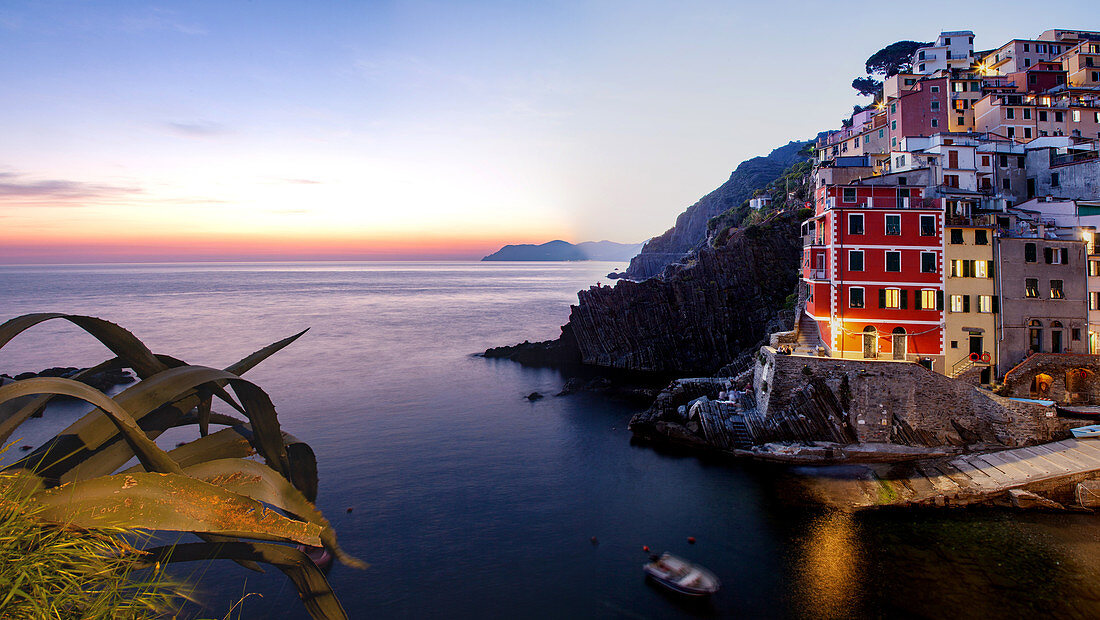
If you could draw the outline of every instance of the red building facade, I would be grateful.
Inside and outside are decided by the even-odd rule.
[[[918,81],[912,90],[902,91],[897,98],[891,98],[885,103],[890,140],[890,149],[900,148],[903,137],[914,136],[931,136],[948,130],[948,114],[950,110],[950,99],[948,91],[948,78],[924,78]]]
[[[822,339],[832,356],[920,361],[942,372],[944,349],[943,214],[939,200],[925,199],[921,187],[852,185],[818,187],[815,198],[815,214],[804,226],[803,278],[811,289],[806,311],[817,323]]]

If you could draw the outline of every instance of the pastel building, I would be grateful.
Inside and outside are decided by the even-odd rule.
[[[970,67],[973,61],[973,48],[974,34],[971,30],[964,31],[949,31],[941,32],[934,45],[917,49],[914,53],[911,61],[914,72],[921,74],[930,74],[936,71]]]

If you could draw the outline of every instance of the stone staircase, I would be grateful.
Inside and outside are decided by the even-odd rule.
[[[800,314],[798,324],[798,335],[794,350],[795,354],[812,355],[816,355],[818,347],[824,345],[820,335],[820,332],[816,321],[804,312]]]

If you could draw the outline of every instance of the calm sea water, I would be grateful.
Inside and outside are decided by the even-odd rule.
[[[632,445],[625,427],[636,407],[588,393],[527,402],[528,392],[557,393],[566,379],[559,372],[470,356],[491,346],[556,337],[577,292],[619,265],[604,263],[297,263],[0,267],[0,308],[4,319],[27,312],[58,311],[101,316],[127,327],[155,350],[203,365],[224,366],[277,339],[310,327],[305,337],[247,374],[273,396],[285,429],[312,444],[320,460],[320,507],[332,521],[345,548],[373,565],[365,572],[336,567],[329,578],[351,618],[581,617],[585,618],[754,617],[1024,617],[1040,613],[1074,617],[1100,616],[1100,526],[1092,515],[1021,515],[1002,512],[884,513],[851,517],[797,506],[786,470],[749,463],[717,463]],[[206,607],[191,612],[220,617],[246,592],[245,617],[307,617],[292,588],[278,570],[261,576],[221,562],[195,572]],[[46,323],[0,349],[0,371],[12,373],[58,365],[90,365],[111,356],[98,342],[66,324]],[[689,606],[647,585],[642,578],[643,546],[685,554],[713,569],[725,586],[709,605]],[[81,415],[81,406],[66,403],[23,425],[20,442],[35,445]],[[166,447],[198,433],[192,430],[163,436]]]

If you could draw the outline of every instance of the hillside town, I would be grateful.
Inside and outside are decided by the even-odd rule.
[[[964,378],[976,385],[993,386],[1003,382],[1007,373],[1035,354],[1100,354],[1100,259],[1095,238],[1100,220],[1100,32],[1052,29],[1032,39],[1013,39],[990,51],[974,51],[974,31],[941,32],[934,44],[914,51],[910,70],[885,78],[873,104],[853,114],[842,129],[823,134],[817,142],[814,161],[812,215],[802,223],[804,308],[798,319],[798,353],[840,358],[913,361],[946,376]],[[1094,361],[1075,357],[1072,364],[1080,372],[1033,374],[1027,396],[1089,403]]]

